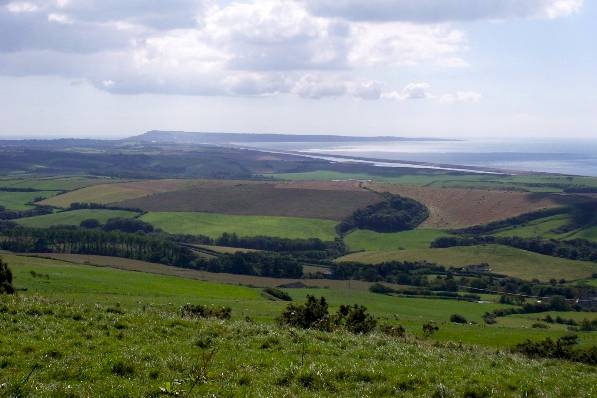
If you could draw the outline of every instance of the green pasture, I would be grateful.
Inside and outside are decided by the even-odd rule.
[[[54,196],[59,192],[51,191],[21,192],[14,192],[0,191],[0,206],[2,206],[9,210],[26,210],[34,207],[27,203],[33,202],[37,198],[48,198]]]
[[[425,249],[429,248],[432,241],[440,237],[449,236],[446,232],[440,230],[428,229],[417,229],[413,230],[394,233],[380,233],[368,230],[356,230],[347,235],[344,239],[350,251],[357,251],[364,250],[369,251],[392,250],[415,249]]]
[[[289,217],[263,216],[244,216],[195,212],[150,212],[140,218],[144,221],[150,223],[154,226],[170,233],[204,235],[216,238],[225,233],[235,233],[240,236],[272,236],[286,238],[318,238],[325,241],[333,241],[336,235],[335,228],[337,222],[329,220]]]
[[[455,247],[435,249],[358,252],[342,257],[336,261],[354,261],[373,264],[394,260],[405,261],[426,261],[443,265],[456,267],[484,263],[488,263],[492,272],[528,280],[536,278],[542,281],[548,281],[552,279],[564,279],[568,281],[587,278],[597,271],[597,264],[590,262],[571,260],[543,255],[506,246],[498,245],[480,245],[476,246]]]
[[[101,224],[112,218],[131,218],[139,214],[131,211],[119,210],[95,209],[82,209],[80,210],[65,211],[44,215],[14,220],[21,225],[29,227],[46,228],[55,225],[79,225],[83,220],[90,219],[97,219]]]

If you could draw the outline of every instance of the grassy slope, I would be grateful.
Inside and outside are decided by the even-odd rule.
[[[61,212],[45,215],[14,220],[23,226],[32,227],[46,228],[52,225],[79,225],[81,221],[92,218],[104,223],[111,218],[128,218],[136,216],[138,214],[130,211],[118,210],[92,209],[85,209],[79,210]]]
[[[0,378],[10,395],[36,363],[40,365],[18,391],[23,396],[163,396],[160,391],[176,380],[175,389],[188,392],[183,396],[355,396],[401,396],[408,397],[485,396],[516,397],[520,396],[585,397],[595,396],[594,369],[588,366],[563,362],[529,360],[517,356],[489,351],[431,344],[425,341],[390,339],[383,335],[357,336],[340,333],[302,332],[294,333],[275,326],[236,321],[201,321],[182,319],[173,307],[159,308],[138,305],[119,314],[107,312],[105,306],[50,303],[45,299],[4,298],[1,303],[7,310],[0,314],[1,339],[11,350],[0,348],[3,365],[0,369]],[[203,375],[191,394],[188,393],[197,374]],[[207,352],[216,353],[209,362],[202,359]]]
[[[550,278],[572,280],[586,278],[597,272],[597,264],[588,262],[568,260],[539,254],[500,245],[481,245],[466,247],[455,247],[443,249],[436,249],[366,252],[356,253],[341,258],[337,261],[356,261],[373,264],[393,260],[415,261],[420,260],[425,260],[448,266],[459,266],[483,263],[484,262],[489,264],[493,272],[504,274],[528,280],[536,278],[547,282]]]
[[[284,303],[265,300],[258,289],[209,283],[170,277],[69,264],[53,260],[19,257],[8,255],[6,259],[14,270],[16,287],[29,289],[15,297],[0,297],[0,383],[7,382],[7,390],[24,378],[35,362],[41,366],[24,386],[23,395],[52,396],[145,396],[159,393],[159,388],[176,379],[184,383],[178,388],[188,390],[191,368],[201,365],[201,353],[211,348],[218,350],[206,378],[194,391],[198,396],[215,395],[334,396],[519,396],[531,393],[541,396],[592,396],[595,392],[593,367],[557,361],[534,361],[503,353],[453,344],[432,344],[433,340],[512,344],[527,337],[538,338],[562,335],[564,331],[515,329],[511,327],[442,324],[451,312],[458,312],[476,321],[482,312],[498,305],[419,299],[408,299],[327,289],[288,290],[297,300],[309,293],[325,295],[335,308],[339,303],[354,302],[365,304],[378,315],[395,322],[395,314],[411,335],[406,341],[381,335],[355,336],[339,333],[299,332],[295,334],[270,324],[243,322],[245,314],[257,319],[271,319],[282,310]],[[193,321],[179,318],[178,306],[187,302],[230,305],[233,309],[233,321]],[[419,341],[411,334],[420,330],[421,321],[430,319],[439,321],[440,330],[431,341]],[[584,333],[581,339],[595,342],[593,335]],[[34,278],[31,269],[49,276]],[[122,314],[106,311],[119,305]],[[304,366],[301,361],[303,345],[304,340]]]
[[[251,236],[262,235],[289,238],[319,238],[323,240],[334,240],[336,221],[316,219],[285,217],[263,216],[240,216],[220,214],[191,212],[151,212],[141,217],[141,219],[169,233],[201,234],[216,238],[225,232],[236,233],[240,236]]]
[[[238,320],[248,316],[256,320],[270,322],[285,308],[285,303],[270,301],[261,296],[260,289],[161,275],[74,264],[55,260],[7,255],[2,255],[15,274],[15,287],[27,289],[26,296],[40,294],[46,297],[82,304],[114,305],[119,302],[124,308],[136,308],[143,304],[157,308],[175,308],[188,302],[208,304],[227,305],[233,309],[233,317]],[[439,323],[440,330],[435,337],[441,341],[458,341],[487,346],[508,346],[522,341],[527,338],[539,338],[560,336],[564,331],[550,330],[534,330],[497,326],[488,327],[482,324],[481,316],[486,312],[506,305],[487,303],[483,304],[458,301],[395,297],[376,294],[358,289],[334,288],[325,289],[310,288],[306,289],[284,289],[296,300],[303,300],[307,294],[325,296],[334,311],[340,304],[355,303],[364,305],[377,316],[391,323],[398,321],[405,326],[410,333],[421,335],[421,324],[432,320]],[[462,326],[447,322],[452,313],[458,313],[480,324]],[[597,333],[583,333],[580,338],[586,343],[597,343]],[[50,275],[49,278],[34,278],[29,271]]]
[[[35,198],[40,197],[47,198],[55,195],[59,192],[51,191],[23,192],[8,192],[0,191],[0,206],[2,206],[9,210],[25,210],[34,207],[26,203],[32,202]]]
[[[428,229],[419,229],[415,230],[395,233],[379,233],[368,230],[355,230],[345,237],[345,241],[351,251],[366,250],[371,251],[388,250],[411,249],[425,249],[430,247],[430,243],[437,238],[444,236],[448,236],[448,234],[440,230]]]

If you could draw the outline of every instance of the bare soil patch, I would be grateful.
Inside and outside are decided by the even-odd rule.
[[[341,220],[353,213],[356,209],[368,206],[381,200],[378,194],[361,189],[332,189],[326,185],[322,185],[320,189],[305,188],[291,184],[255,183],[243,183],[230,184],[202,184],[189,189],[160,193],[144,197],[119,202],[118,206],[138,208],[152,212],[168,211],[175,212],[198,212],[217,213],[237,215],[255,215],[318,218],[322,219]]]
[[[430,217],[420,226],[432,228],[455,228],[483,224],[537,210],[561,205],[563,198],[553,195],[489,190],[469,189],[423,187],[392,184],[374,183],[366,183],[367,187],[378,192],[388,192],[412,198],[426,205],[430,213]]]

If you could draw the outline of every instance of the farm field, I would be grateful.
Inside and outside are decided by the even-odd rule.
[[[502,190],[525,190],[531,192],[562,192],[562,188],[555,186],[580,185],[597,187],[597,178],[592,177],[572,176],[506,175],[501,176],[493,175],[460,175],[452,173],[405,174],[396,176],[385,176],[366,173],[360,173],[321,170],[301,173],[280,173],[267,175],[278,179],[298,181],[311,180],[369,180],[377,182],[385,182],[406,185],[437,187],[485,189]],[[554,186],[537,186],[537,184],[550,184]]]
[[[209,272],[184,268],[175,267],[135,260],[114,257],[90,255],[67,254],[40,253],[31,255],[35,258],[53,259],[71,263],[113,268],[128,271],[134,271],[162,275],[173,276],[211,282],[257,287],[275,287],[299,282],[310,288],[340,289],[368,291],[368,288],[374,283],[354,280],[353,281],[316,279],[297,279],[281,278],[259,277],[259,276]],[[387,284],[392,287],[399,288],[399,285]],[[27,261],[13,259],[12,261],[23,262]],[[306,267],[306,273],[310,269]],[[21,257],[30,257],[25,255]]]
[[[385,251],[353,253],[335,260],[339,262],[344,261],[355,261],[373,264],[394,260],[407,261],[427,261],[447,266],[459,266],[488,263],[492,272],[528,280],[536,278],[542,281],[548,281],[552,279],[564,279],[568,281],[587,278],[597,271],[597,264],[590,262],[571,260],[543,255],[501,245],[480,245],[478,246],[455,247],[436,249]]]
[[[151,212],[143,215],[140,219],[167,232],[177,234],[202,234],[216,239],[224,233],[235,233],[240,236],[270,236],[286,238],[318,238],[325,241],[333,241],[336,235],[335,230],[336,222],[329,220],[291,217],[255,216],[245,216],[192,212]]]
[[[173,212],[197,212],[229,214],[318,218],[336,220],[341,220],[349,216],[357,209],[381,201],[380,195],[361,189],[356,188],[351,184],[319,184],[304,186],[292,184],[258,183],[243,183],[237,182],[233,184],[201,185],[188,189],[161,193],[121,202],[117,205],[132,208],[138,208],[152,212],[168,211]]]
[[[549,195],[541,194],[533,194],[517,192],[506,192],[470,189],[440,188],[399,185],[394,184],[368,183],[366,187],[379,192],[388,192],[412,198],[426,205],[430,213],[429,218],[423,223],[421,227],[438,228],[455,228],[483,224],[537,210],[556,206],[564,199]]]
[[[79,210],[65,211],[51,214],[25,218],[14,220],[19,224],[28,227],[46,228],[55,225],[79,225],[84,220],[93,218],[103,223],[112,218],[130,218],[134,217],[138,214],[130,211],[120,210],[92,209],[83,209]]]
[[[51,191],[21,192],[14,192],[0,191],[0,206],[4,207],[9,210],[24,210],[29,209],[34,207],[34,206],[26,204],[34,201],[37,197],[47,198],[55,195],[59,192]]]
[[[566,213],[540,219],[529,222],[523,225],[517,226],[503,230],[493,234],[493,235],[498,236],[509,237],[514,236],[526,238],[542,237],[545,238],[557,238],[561,235],[552,232],[554,229],[562,227],[570,222],[570,216]]]
[[[136,181],[105,184],[99,184],[78,189],[57,196],[42,202],[42,204],[65,208],[70,206],[70,204],[75,202],[107,204],[167,191],[180,189],[193,184],[196,180],[189,180],[167,179],[165,180],[142,180]]]
[[[576,232],[571,235],[567,236],[567,239],[583,239],[590,240],[596,242],[597,242],[597,226],[593,226],[581,230]]]
[[[71,176],[73,177],[56,177],[34,178],[14,178],[0,179],[0,187],[19,188],[29,188],[46,191],[68,191],[81,188],[88,186],[110,182],[116,182],[120,180],[101,177]]]
[[[363,250],[370,251],[391,250],[414,249],[428,249],[432,241],[440,237],[449,236],[449,234],[440,230],[428,229],[415,229],[415,230],[392,233],[380,233],[368,230],[356,230],[348,234],[344,239],[350,251],[356,251]]]

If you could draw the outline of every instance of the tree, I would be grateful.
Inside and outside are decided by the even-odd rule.
[[[90,229],[92,229],[100,227],[101,224],[100,223],[97,219],[87,219],[82,221],[81,220],[80,227]]]
[[[7,264],[3,262],[2,258],[0,258],[0,294],[11,294],[15,291],[12,285],[13,277],[12,273]]]

